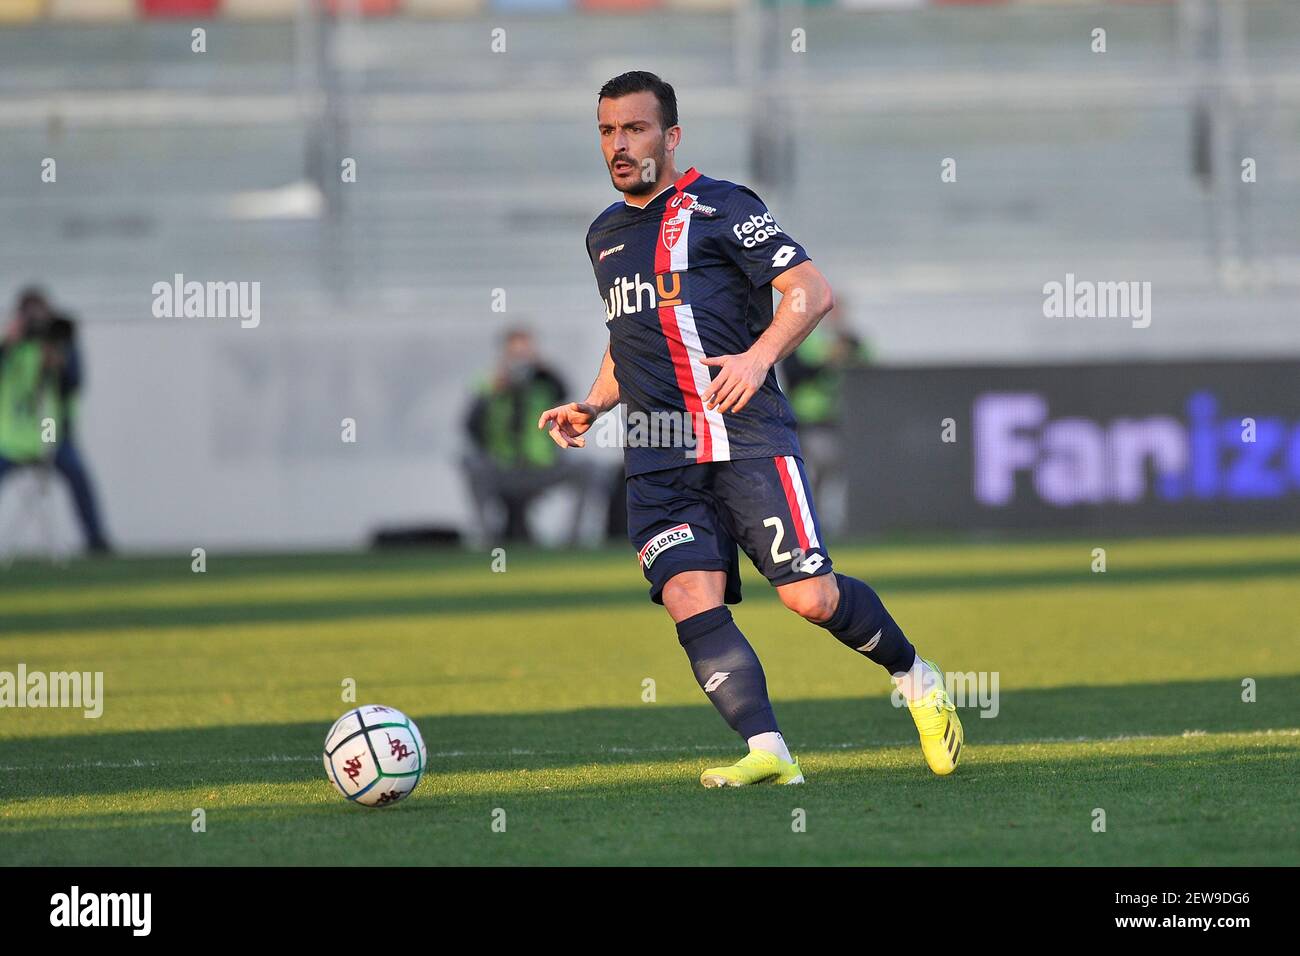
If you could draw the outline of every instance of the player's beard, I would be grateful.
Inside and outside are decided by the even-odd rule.
[[[661,149],[656,153],[640,160],[629,157],[623,157],[632,162],[634,167],[632,181],[621,184],[614,171],[612,162],[609,167],[611,182],[615,189],[629,196],[640,196],[650,193],[658,188],[658,176],[667,166],[666,151]],[[655,179],[648,181],[644,178],[643,173],[646,168],[645,162],[648,158],[656,175]]]

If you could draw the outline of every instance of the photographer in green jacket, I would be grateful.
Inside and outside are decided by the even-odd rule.
[[[77,393],[81,384],[81,367],[73,320],[54,313],[43,294],[31,288],[20,295],[17,310],[0,339],[0,483],[15,466],[49,464],[68,481],[88,549],[98,554],[109,551],[90,478],[74,439]]]

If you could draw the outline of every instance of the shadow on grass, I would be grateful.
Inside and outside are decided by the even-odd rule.
[[[0,800],[324,779],[319,756],[325,724],[294,723],[106,733],[10,740],[0,743]],[[738,742],[708,706],[646,706],[492,715],[415,715],[430,751],[432,772],[537,770],[591,764],[629,764],[669,760],[696,761],[738,755]],[[1121,735],[1177,735],[1186,731],[1225,732],[1293,728],[1300,725],[1300,674],[1260,679],[1260,702],[1244,704],[1233,680],[1004,691],[996,718],[984,719],[971,707],[962,710],[970,763],[982,744],[1106,738]],[[862,750],[915,744],[915,733],[908,715],[883,698],[776,701],[776,710],[787,738],[806,750]]]
[[[16,864],[333,865],[705,864],[832,865],[1010,864],[1039,865],[1293,864],[1298,853],[1295,826],[1287,818],[1297,753],[1246,752],[1224,744],[1189,753],[1062,753],[1041,755],[1030,765],[971,766],[953,777],[935,778],[917,764],[820,769],[804,788],[758,787],[723,793],[702,790],[690,774],[666,764],[648,776],[584,783],[579,774],[558,787],[495,794],[488,784],[466,792],[424,784],[410,800],[382,812],[362,810],[332,799],[262,804],[209,805],[207,834],[191,834],[188,808],[158,810],[157,805],[0,824],[8,861]],[[509,837],[493,833],[488,823],[495,808],[508,808]],[[791,838],[792,805],[802,809],[810,823],[806,834]],[[1094,807],[1106,808],[1110,830],[1101,838],[1090,827]]]
[[[449,547],[336,552],[210,553],[206,580],[233,581],[315,573],[359,573],[425,570],[463,569],[478,563],[487,568],[492,550]],[[0,582],[8,589],[37,588],[56,589],[120,583],[149,586],[193,580],[189,551],[122,557],[75,557],[62,565],[53,565],[46,560],[22,559],[0,569]],[[853,564],[864,549],[881,558],[899,549],[915,553],[930,551],[950,557],[994,546],[1015,550],[1020,546],[1076,545],[1085,541],[1091,549],[1096,532],[1079,533],[1018,531],[1004,535],[913,535],[840,539],[834,549]],[[611,562],[632,565],[628,544],[620,540],[594,549],[553,549],[515,545],[510,548],[511,570],[540,566],[604,566]],[[1209,539],[1203,534],[1106,534],[1108,546],[1122,548],[1128,543],[1189,540],[1197,547],[1204,547]],[[1285,530],[1214,534],[1214,540],[1230,546],[1238,540],[1297,538],[1293,531]]]
[[[647,593],[633,570],[629,572],[627,588],[590,590],[552,588],[532,590],[521,589],[494,593],[480,589],[460,595],[437,594],[258,602],[151,607],[119,607],[62,611],[55,602],[39,611],[0,612],[0,637],[107,629],[210,626],[223,624],[336,622],[348,618],[424,615],[431,616],[514,611],[534,613],[539,611],[607,607],[643,607]],[[977,591],[1072,586],[1103,589],[1165,583],[1214,582],[1300,575],[1299,558],[1196,566],[1152,566],[1131,568],[1102,575],[1091,574],[1087,568],[1013,572],[956,572],[914,575],[870,575],[871,586],[886,593]],[[775,602],[774,591],[755,581],[745,592],[750,600]]]

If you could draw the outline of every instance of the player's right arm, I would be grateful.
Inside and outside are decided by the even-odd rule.
[[[582,402],[574,402],[554,407],[543,412],[538,421],[538,428],[549,428],[550,437],[562,448],[586,446],[584,435],[600,415],[613,408],[619,403],[619,387],[614,374],[614,363],[607,345],[598,375],[587,396]]]

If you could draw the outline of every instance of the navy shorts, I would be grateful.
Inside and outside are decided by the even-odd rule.
[[[687,570],[719,570],[727,572],[725,600],[729,605],[741,601],[739,548],[774,587],[832,572],[831,560],[822,540],[803,463],[798,457],[784,456],[696,464],[632,476],[627,481],[628,533],[650,586],[650,598],[661,605],[663,585],[673,576]]]

